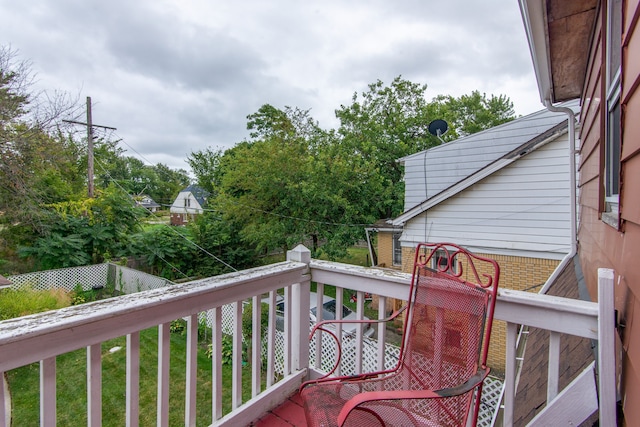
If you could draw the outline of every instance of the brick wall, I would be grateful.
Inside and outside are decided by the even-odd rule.
[[[393,233],[387,232],[378,232],[377,237],[377,246],[378,266],[383,267],[393,267]]]

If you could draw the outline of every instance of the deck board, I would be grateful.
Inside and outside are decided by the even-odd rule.
[[[255,427],[306,427],[307,425],[301,399],[298,393],[295,393],[279,406],[270,411],[252,424]]]

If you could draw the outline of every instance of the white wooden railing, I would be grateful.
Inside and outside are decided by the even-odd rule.
[[[0,373],[40,361],[40,417],[42,426],[56,426],[56,356],[82,348],[87,348],[87,416],[90,426],[101,426],[102,411],[100,346],[102,342],[118,337],[127,336],[126,424],[130,426],[138,426],[139,402],[140,331],[153,326],[158,328],[158,359],[157,426],[167,426],[169,406],[169,325],[174,319],[187,318],[187,348],[185,426],[195,425],[196,401],[197,314],[210,309],[213,313],[213,374],[212,425],[246,425],[277,405],[294,392],[304,379],[319,375],[319,362],[309,367],[308,323],[310,282],[317,282],[317,295],[323,294],[325,285],[337,286],[336,303],[339,308],[343,303],[341,289],[350,289],[357,294],[357,318],[364,316],[364,292],[379,295],[379,318],[384,318],[387,298],[407,299],[410,275],[392,270],[368,268],[311,259],[308,249],[300,246],[288,254],[288,261],[281,263],[102,301],[0,322]],[[555,341],[560,333],[602,340],[603,331],[613,334],[610,325],[598,327],[599,309],[598,304],[502,289],[497,302],[496,319],[507,321],[506,378],[504,425],[512,425],[516,371],[515,339],[518,324],[552,330],[549,370],[549,407],[562,407],[565,395],[557,387],[559,353]],[[222,416],[221,307],[226,304],[234,304],[232,413]],[[252,370],[252,399],[242,403],[242,306],[247,299],[253,299]],[[276,291],[284,296],[286,305],[284,324],[284,378],[278,380],[274,374],[274,336],[276,332],[275,307]],[[266,293],[270,296],[269,325],[263,338],[259,326],[260,307]],[[384,325],[380,325],[377,342],[378,366],[382,370],[385,354]],[[261,388],[261,344],[267,339],[266,390]],[[6,427],[7,408],[2,404],[8,392],[0,386],[0,427]],[[362,351],[363,332],[356,330],[356,351]],[[322,340],[316,340],[316,355],[322,352]],[[600,402],[601,414],[604,406],[610,408],[611,402]],[[600,366],[600,378],[608,375]]]

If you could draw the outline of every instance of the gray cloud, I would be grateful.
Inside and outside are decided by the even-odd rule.
[[[108,2],[77,0],[35,0],[19,3],[9,0],[0,0],[0,25],[3,29],[3,43],[18,49],[22,57],[32,61],[40,89],[61,89],[94,100],[94,121],[118,128],[117,138],[122,138],[130,155],[140,152],[146,160],[186,168],[185,158],[190,152],[208,147],[229,147],[247,137],[246,117],[265,103],[309,109],[323,127],[337,126],[333,110],[349,103],[354,92],[366,91],[367,85],[379,79],[387,83],[397,76],[428,85],[428,97],[443,94],[461,95],[475,89],[488,93],[504,93],[512,98],[520,115],[540,108],[530,59],[516,1],[488,0],[484,2],[404,0],[393,2],[382,0],[346,2],[339,0],[313,1],[282,0],[275,2],[248,0],[237,2],[198,0],[189,1],[115,0]]]

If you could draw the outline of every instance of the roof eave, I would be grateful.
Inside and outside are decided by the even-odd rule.
[[[545,4],[544,0],[520,0],[519,3],[529,47],[532,59],[538,87],[541,102],[552,99],[552,91],[553,83],[551,75],[550,56],[548,45],[548,35],[546,21]]]

